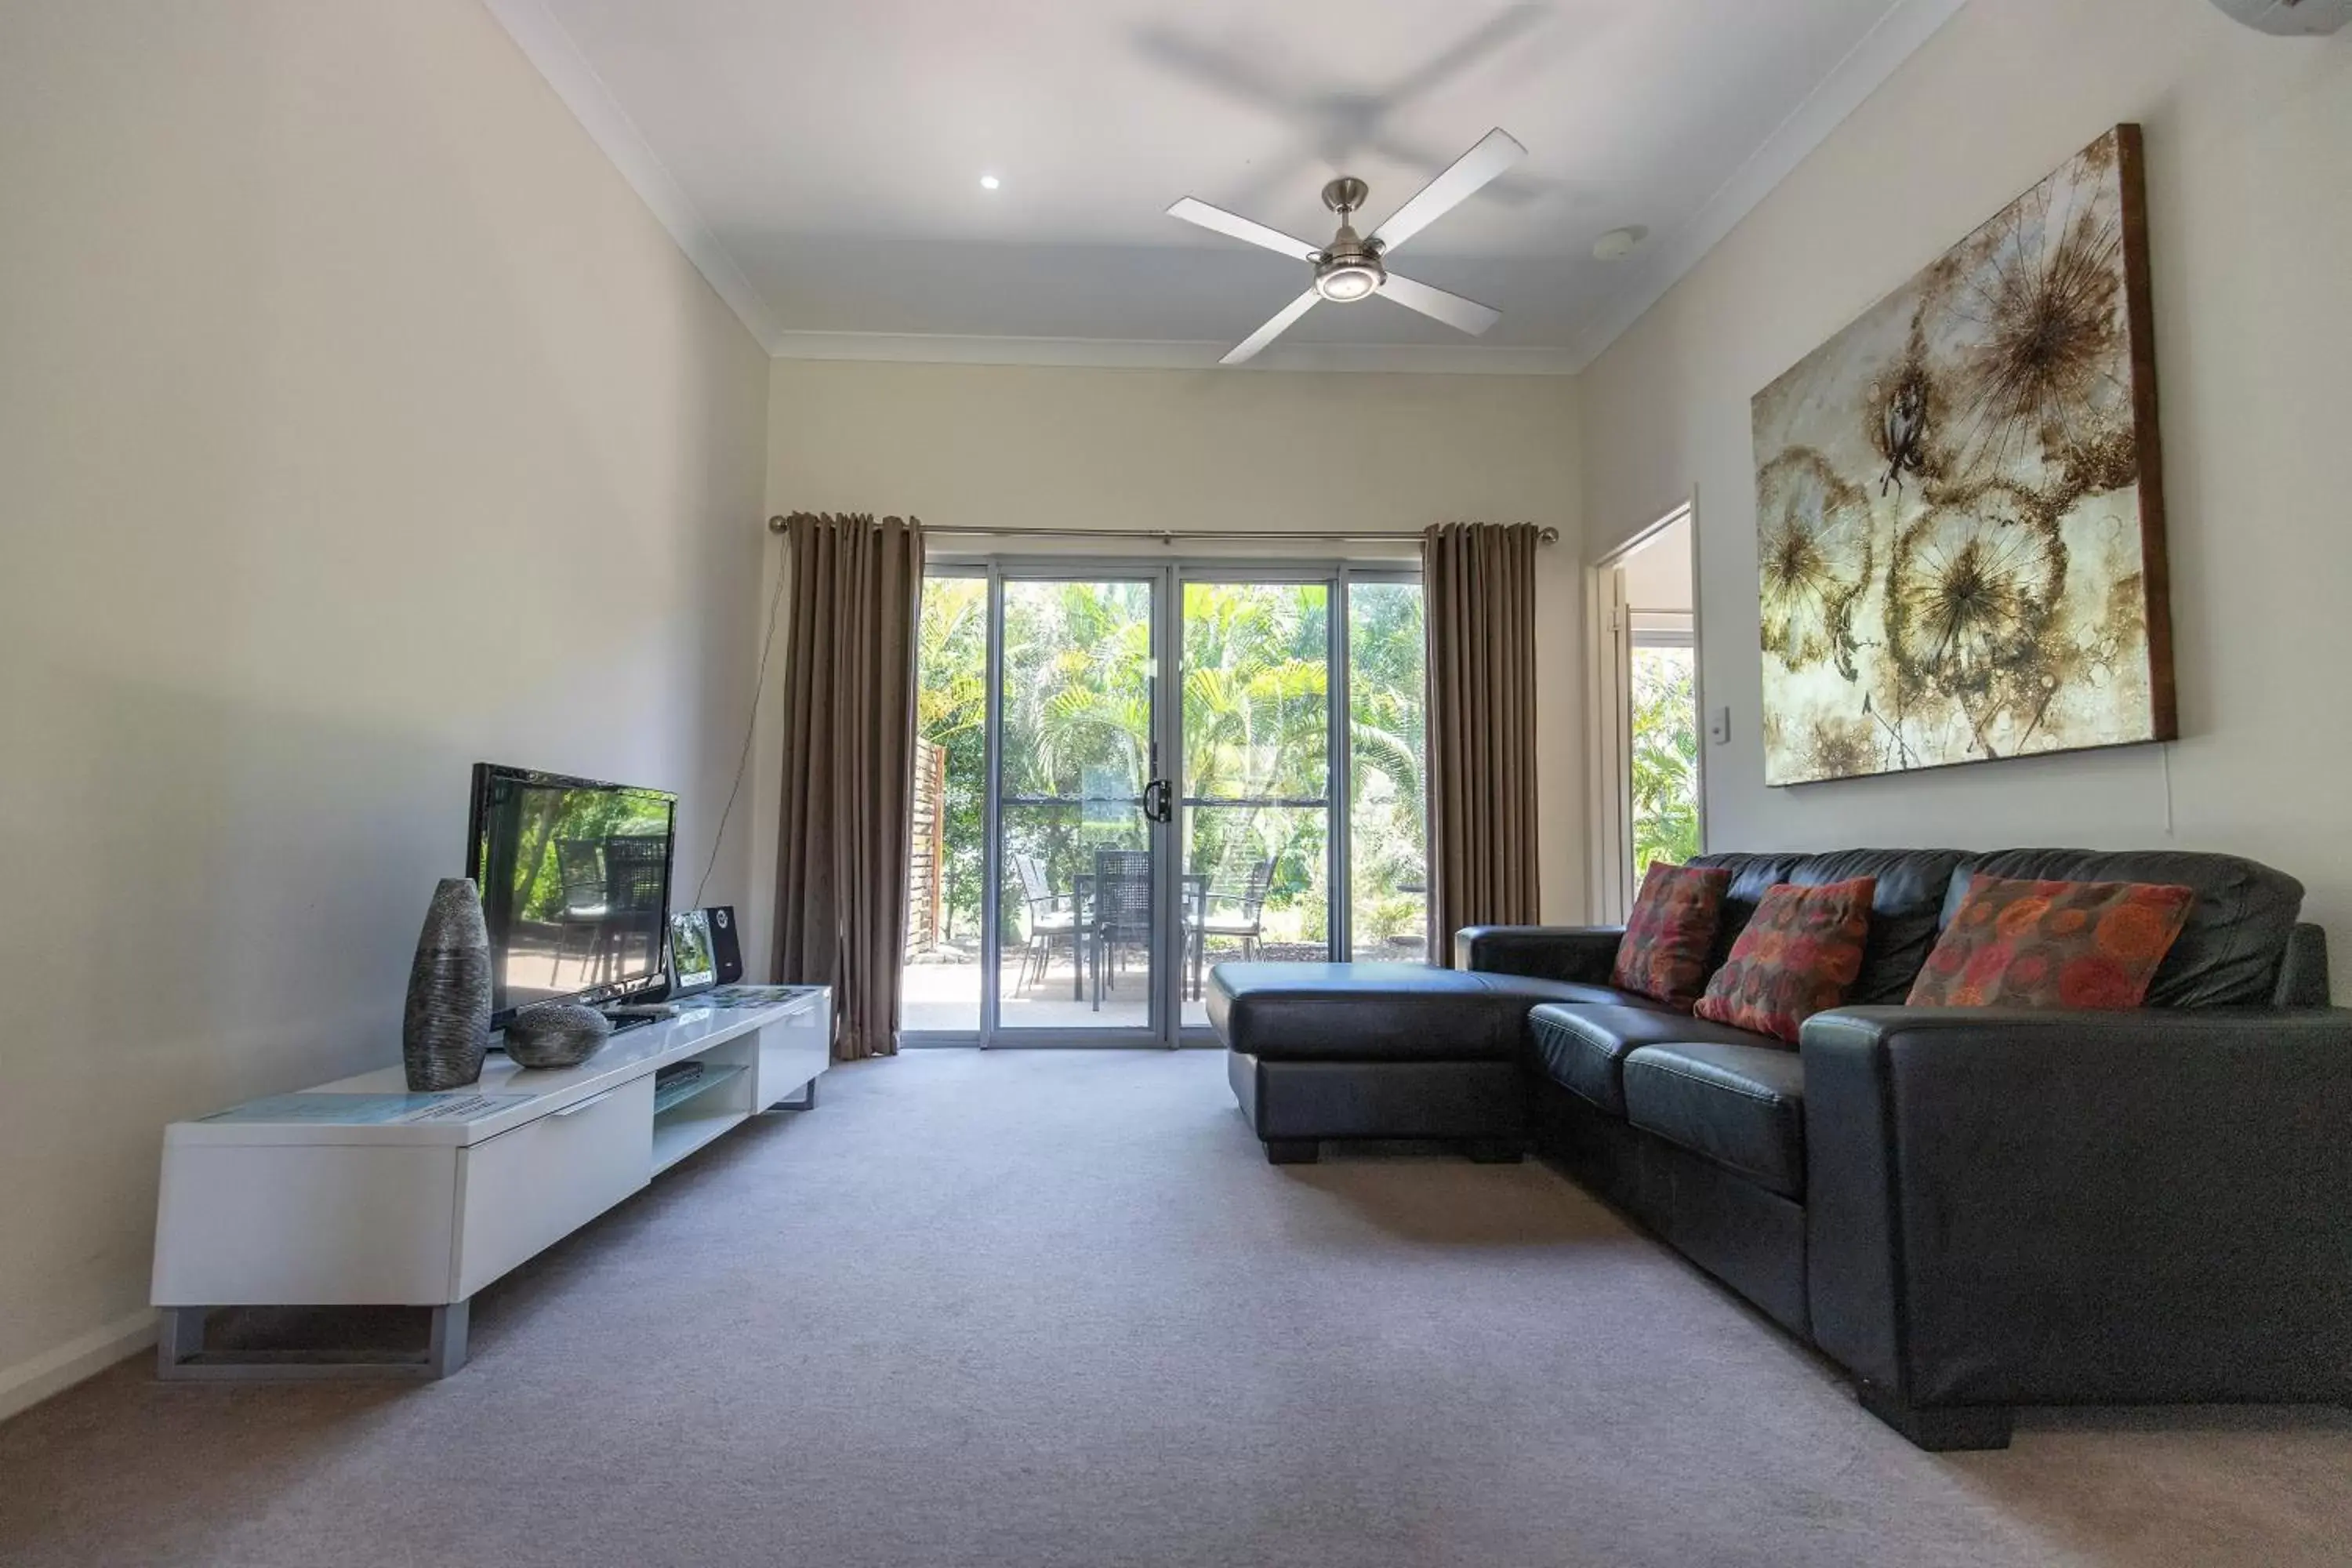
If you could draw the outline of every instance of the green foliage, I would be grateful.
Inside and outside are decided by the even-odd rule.
[[[550,790],[533,790],[526,797],[532,819],[524,827],[516,868],[520,919],[534,921],[552,920],[566,905],[558,846],[570,840],[598,842],[619,837],[661,834],[667,824],[659,816],[646,813],[640,802],[614,791],[580,791],[564,794]],[[561,801],[563,807],[560,813],[547,809]]]
[[[1695,659],[1687,648],[1635,648],[1632,668],[1631,758],[1634,872],[1636,883],[1653,860],[1683,863],[1701,851],[1697,785],[1698,746]]]
[[[1425,731],[1423,595],[1417,584],[1360,584],[1350,590],[1349,637],[1350,692],[1352,921],[1358,936],[1381,939],[1409,934],[1425,922]]]
[[[1356,933],[1360,938],[1380,942],[1411,933],[1425,923],[1425,904],[1419,895],[1394,895],[1374,898],[1361,903],[1356,916]]]
[[[1328,793],[1328,589],[1323,584],[1190,584],[1183,586],[1183,787],[1189,796],[1211,800],[1258,798],[1320,800]],[[1319,910],[1328,854],[1326,813],[1319,808],[1210,805],[1187,811],[1186,869],[1209,876],[1213,888],[1238,885],[1262,858],[1276,863],[1267,904],[1277,911]]]
[[[1007,851],[1039,855],[1055,889],[1067,889],[1099,848],[1144,847],[1141,814],[1126,803],[1150,777],[1150,658],[1148,588],[1142,584],[1030,581],[1005,584],[1003,669],[1004,829]],[[1197,798],[1321,800],[1328,795],[1329,589],[1326,584],[1186,583],[1182,596],[1183,790]],[[1369,584],[1355,589],[1350,621],[1353,847],[1360,911],[1382,904],[1391,923],[1408,928],[1419,910],[1419,895],[1397,892],[1424,877],[1421,592],[1415,584]],[[947,751],[948,925],[950,940],[977,940],[984,824],[986,584],[979,578],[933,577],[927,579],[919,625],[919,721],[922,734]],[[1184,814],[1185,866],[1221,889],[1239,885],[1259,858],[1275,861],[1268,918],[1290,940],[1322,941],[1328,824],[1322,807],[1251,805],[1194,806]],[[1021,898],[1007,869],[1007,937],[1017,936]],[[1086,805],[1021,804],[1021,797],[1072,797],[1118,796]]]
[[[926,577],[919,630],[918,731],[947,751],[944,835],[946,848],[947,935],[951,941],[976,932],[981,911],[985,773],[987,585],[984,578]]]

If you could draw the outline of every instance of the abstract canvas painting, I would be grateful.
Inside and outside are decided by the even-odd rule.
[[[1763,662],[1763,735],[1768,784],[1789,784],[2173,738],[2175,731],[2139,128],[2112,130],[1753,398]]]

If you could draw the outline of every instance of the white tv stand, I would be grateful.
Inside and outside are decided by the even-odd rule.
[[[782,1002],[726,1009],[685,998],[677,1016],[615,1035],[583,1066],[564,1070],[529,1071],[495,1054],[475,1087],[413,1101],[433,1120],[385,1121],[383,1098],[406,1094],[397,1066],[318,1087],[305,1095],[369,1096],[374,1104],[281,1097],[212,1119],[172,1123],[165,1132],[152,1298],[163,1314],[157,1368],[162,1378],[443,1377],[465,1363],[468,1302],[478,1290],[646,1185],[654,1175],[790,1095],[805,1094],[792,1110],[814,1106],[817,1079],[829,1063],[832,1023],[830,988],[797,987]],[[421,1354],[205,1351],[205,1316],[218,1306],[423,1305],[432,1309],[429,1347]],[[701,1080],[656,1094],[656,1071],[692,1058],[705,1064]]]

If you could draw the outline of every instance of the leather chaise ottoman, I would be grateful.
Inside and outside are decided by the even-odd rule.
[[[1208,1016],[1229,1052],[1229,1077],[1240,1106],[1274,1163],[1312,1162],[1325,1140],[1440,1140],[1460,1142],[1475,1161],[1518,1160],[1526,1137],[1525,1022],[1531,1005],[1597,989],[1562,982],[1396,963],[1220,963],[1212,971],[1207,995]]]

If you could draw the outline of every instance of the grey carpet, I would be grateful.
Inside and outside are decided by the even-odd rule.
[[[1917,1453],[1864,1415],[1822,1362],[1544,1167],[1477,1167],[1444,1155],[1269,1168],[1231,1105],[1215,1054],[926,1053],[836,1071],[816,1112],[745,1128],[478,1300],[473,1364],[438,1386],[166,1387],[130,1363],[0,1427],[0,1561],[16,1568],[65,1564],[401,1565],[1292,1565],[2342,1563],[2352,1560],[2352,1416],[2329,1410],[2030,1413],[2009,1452],[1942,1458]]]

